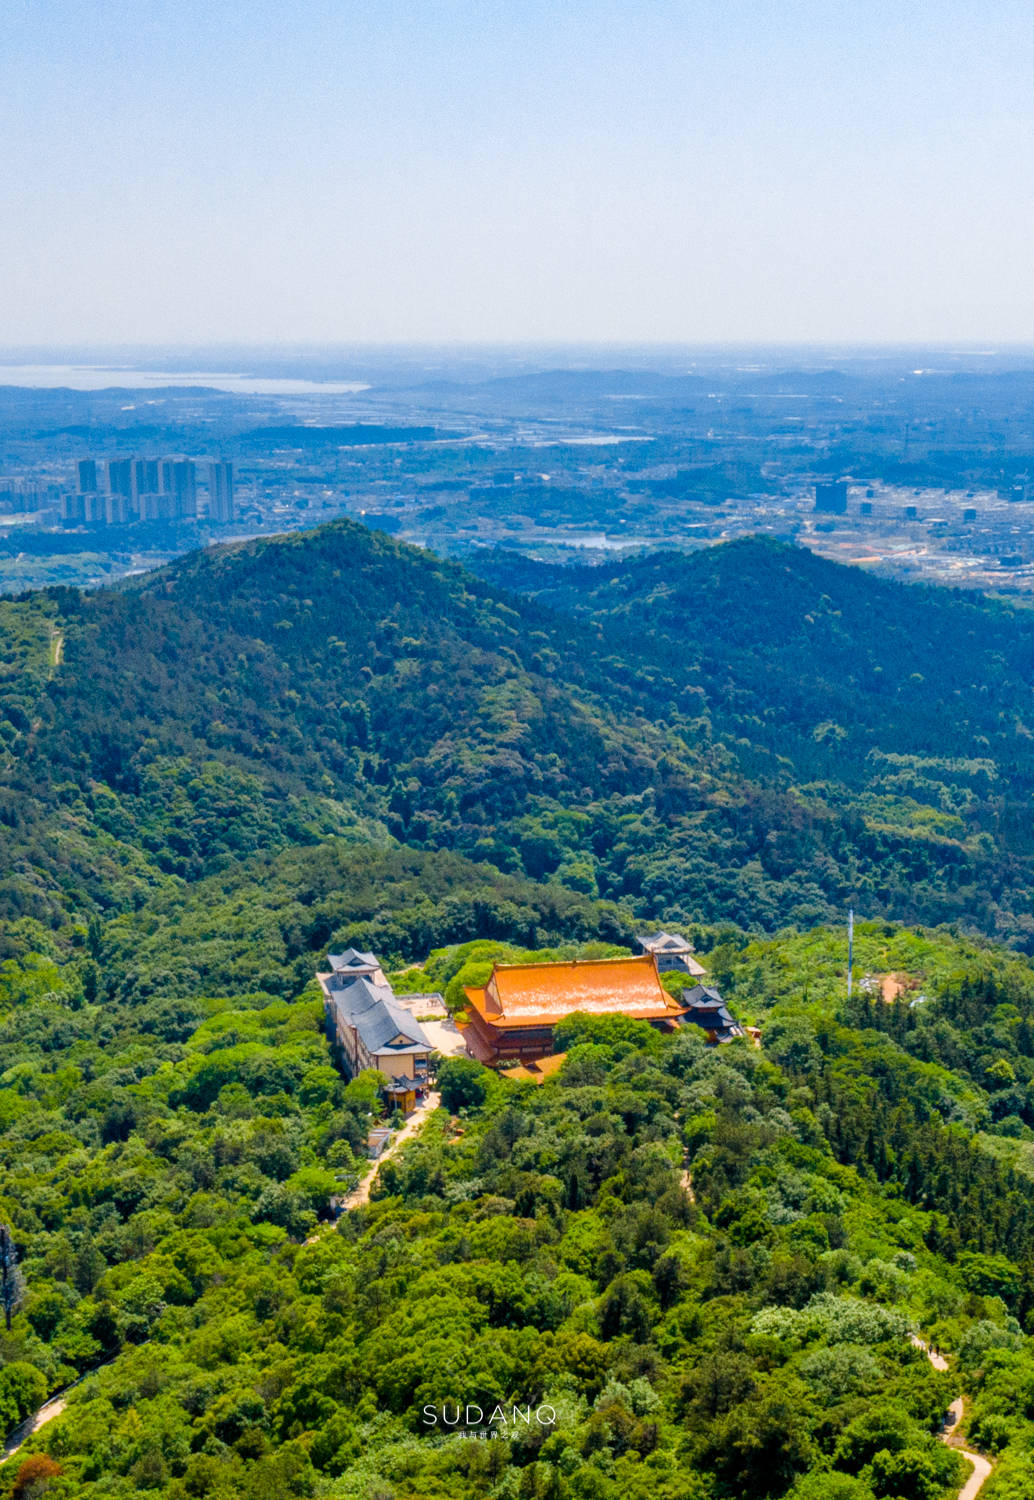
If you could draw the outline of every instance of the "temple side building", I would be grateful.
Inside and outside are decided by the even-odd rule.
[[[705,1031],[709,1042],[720,1043],[745,1035],[744,1030],[731,1014],[717,989],[702,985],[696,985],[691,989],[683,991],[681,998],[685,1010],[683,1018],[684,1023],[695,1024]]]
[[[429,1062],[432,1045],[419,1022],[396,999],[375,955],[349,948],[344,954],[328,956],[329,972],[317,976],[323,992],[328,1037],[336,1044],[346,1073],[352,1079],[365,1069],[377,1069],[388,1080],[384,1092],[391,1104],[406,1113],[429,1088]]]
[[[510,965],[497,963],[485,988],[467,988],[468,1020],[464,1033],[468,1054],[487,1064],[524,1064],[549,1055],[554,1051],[554,1026],[575,1011],[596,1015],[622,1015],[643,1020],[661,1029],[672,1029],[680,1023],[685,1007],[662,988],[654,955],[645,954],[635,957]]]

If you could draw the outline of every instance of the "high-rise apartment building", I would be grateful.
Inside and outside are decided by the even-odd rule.
[[[136,502],[138,519],[142,521],[156,521],[169,519],[169,497],[153,492],[145,492],[138,496]]]
[[[119,496],[129,500],[132,495],[132,464],[130,459],[107,460],[107,488],[109,496]]]
[[[156,495],[158,491],[158,459],[131,459],[132,489],[132,498],[135,502],[135,508],[140,511],[140,495]]]
[[[92,459],[79,460],[77,466],[78,488],[75,499],[63,508],[63,519],[72,524],[83,519],[87,524],[93,519],[110,524],[126,524],[138,521],[174,522],[197,517],[197,465],[193,460],[182,458],[134,458],[112,458],[101,464]],[[210,512],[215,520],[232,520],[234,515],[233,467],[231,463],[214,463],[209,466],[211,498]],[[103,490],[98,483],[99,469],[104,471]],[[90,495],[97,496],[97,504],[90,505]]]
[[[66,524],[104,524],[107,519],[107,510],[110,497],[95,489],[70,494],[66,493],[61,497],[60,506],[61,520]]]
[[[192,460],[165,459],[160,462],[160,490],[163,496],[170,497],[169,513],[172,519],[194,518],[197,514],[196,467]]]
[[[209,519],[222,523],[234,520],[234,482],[232,461],[217,461],[209,464],[208,468],[209,488]]]

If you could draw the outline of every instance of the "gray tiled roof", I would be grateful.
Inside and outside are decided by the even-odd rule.
[[[365,953],[350,947],[341,955],[329,954],[328,959],[331,969],[336,972],[350,968],[360,968],[376,969],[380,967],[377,957],[371,953]]]
[[[431,1044],[419,1023],[410,1013],[398,1005],[389,986],[377,984],[361,975],[334,992],[332,1002],[344,1019],[355,1028],[367,1050],[372,1053],[389,1049],[398,1054],[431,1050]],[[406,1041],[393,1045],[394,1039],[401,1035]]]
[[[418,1087],[418,1080],[412,1077],[403,1076],[390,1078],[385,1091],[390,1093],[411,1092]]]
[[[684,938],[679,935],[673,935],[660,931],[652,935],[637,935],[637,942],[645,949],[649,951],[662,950],[668,952],[692,952],[692,945]]]
[[[698,1006],[705,1006],[724,1003],[718,990],[713,987],[699,984],[682,992],[681,999],[684,1004]]]
[[[740,1027],[728,1010],[719,992],[711,986],[697,985],[683,992],[681,1000],[686,1007],[685,1020],[719,1031],[740,1034]]]

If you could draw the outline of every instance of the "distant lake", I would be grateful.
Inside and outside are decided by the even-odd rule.
[[[577,548],[609,550],[619,550],[653,544],[653,539],[636,536],[621,537],[602,533],[567,533],[556,531],[543,533],[533,539],[536,544],[549,543]],[[655,539],[660,543],[664,539]]]
[[[69,389],[83,391],[118,389],[136,390],[175,387],[202,387],[241,395],[352,394],[369,388],[364,382],[324,382],[284,378],[262,378],[240,374],[209,372],[164,372],[111,366],[14,364],[0,366],[0,385],[42,389]]]
[[[606,446],[624,443],[652,442],[653,438],[648,435],[593,434],[577,436],[549,438],[537,440],[530,445],[536,447],[571,446]]]

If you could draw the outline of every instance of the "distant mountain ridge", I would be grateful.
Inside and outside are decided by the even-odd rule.
[[[836,772],[863,778],[866,758],[875,749],[918,755],[994,755],[1024,793],[1034,773],[1027,732],[1034,729],[1034,616],[971,593],[892,581],[828,561],[809,551],[761,538],[746,538],[679,558],[657,553],[595,567],[564,569],[520,561],[522,591],[561,613],[604,622],[606,639],[655,668],[704,685],[713,723],[782,754],[789,754],[821,775],[831,769],[830,749],[814,739],[813,728],[831,720],[846,731],[837,742]],[[469,563],[485,580],[502,583],[511,572],[497,554],[481,553]],[[751,712],[751,700],[765,708],[764,715]]]
[[[1034,772],[1034,620],[1004,606],[878,580],[795,549],[750,539],[687,556],[658,555],[561,575],[549,570],[534,597],[513,595],[459,567],[343,520],[315,530],[192,553],[160,571],[88,594],[62,588],[0,605],[0,737],[6,747],[0,813],[6,868],[0,899],[5,914],[60,926],[73,914],[122,911],[251,859],[334,837],[454,853],[662,920],[729,920],[754,929],[833,918],[851,901],[870,915],[959,923],[1028,944],[1034,931],[1034,841],[1025,807]]]

